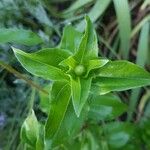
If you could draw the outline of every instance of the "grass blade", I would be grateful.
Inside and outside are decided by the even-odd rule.
[[[141,31],[140,38],[139,37],[139,42],[137,54],[136,64],[141,65],[139,66],[144,67],[145,64],[147,60],[148,50],[149,50],[148,46],[149,38],[149,26],[150,24],[147,22],[143,27]],[[134,112],[137,102],[139,94],[140,94],[140,89],[136,89],[134,90],[133,90],[131,95],[129,107],[128,116],[128,120],[131,120],[133,112]]]
[[[98,18],[102,16],[102,15],[105,11],[109,5],[111,1],[112,0],[97,0],[95,4],[92,9],[91,9],[87,15],[89,16],[92,22],[95,22]],[[83,31],[84,29],[85,23],[86,22],[82,21],[78,24],[77,23],[77,28],[79,31]]]
[[[129,50],[130,42],[131,26],[131,21],[130,14],[129,5],[127,0],[113,0],[116,13],[118,22],[119,31],[121,43],[121,46],[120,46],[122,53],[123,57],[126,59],[128,58]]]

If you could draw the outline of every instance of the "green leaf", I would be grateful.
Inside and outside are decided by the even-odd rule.
[[[43,41],[39,36],[31,31],[22,29],[9,28],[11,29],[2,28],[1,30],[0,28],[0,44],[8,43],[9,42],[13,43],[26,45],[30,46],[42,43]]]
[[[91,20],[93,23],[96,22],[97,19],[102,17],[103,14],[109,5],[111,1],[112,0],[97,0],[94,5],[91,9],[92,10],[89,10],[87,14],[91,19]],[[83,20],[77,24],[77,28],[79,31],[83,31],[84,29],[85,23]]]
[[[127,106],[121,102],[121,100],[116,96],[112,94],[109,94],[105,95],[93,95],[91,99],[89,99],[90,108],[89,115],[90,118],[98,121],[101,120],[115,119],[115,118],[119,116],[127,110]]]
[[[97,94],[105,94],[112,91],[120,91],[135,88],[148,85],[150,84],[150,73],[149,73],[142,68],[134,64],[127,61],[110,61],[103,67],[98,70],[97,73],[96,72],[94,73],[98,76],[94,79],[93,80],[93,87],[97,89],[100,92]]]
[[[49,116],[45,126],[45,137],[47,141],[52,140],[52,139],[57,132],[60,126],[65,114],[70,100],[71,94],[70,85],[66,82],[54,82],[52,87],[51,96],[50,100],[51,100]]]
[[[82,109],[87,100],[89,93],[89,92],[91,85],[91,78],[78,78],[80,77],[72,78],[71,76],[71,84],[72,100],[73,104],[76,115],[79,117]]]
[[[125,123],[117,122],[113,122],[108,124],[104,126],[103,127],[104,133],[107,133],[107,136],[106,136],[108,143],[111,148],[115,148],[116,149],[120,148],[124,146],[128,143],[131,138],[134,131],[134,129],[132,125],[133,124]]]
[[[63,65],[61,66],[68,67],[69,65],[69,71],[74,69],[77,65],[78,64],[76,60],[71,56],[61,62],[59,65]]]
[[[64,120],[63,120],[59,130],[53,141],[52,147],[53,147],[64,144],[65,146],[68,143],[69,144],[75,141],[75,139],[77,135],[80,131],[83,125],[84,125],[84,121],[87,119],[87,115],[89,110],[88,106],[86,104],[85,107],[84,106],[83,110],[80,115],[80,117],[77,117],[73,108],[72,103],[70,103],[67,109],[67,111],[65,115]]]
[[[42,124],[40,124],[39,131],[39,135],[37,139],[36,146],[36,150],[43,150],[45,146],[44,139],[44,125]]]
[[[67,14],[80,8],[85,6],[87,4],[93,1],[94,0],[78,0],[74,2],[68,9],[64,11],[64,14]]]
[[[69,25],[65,27],[63,31],[63,35],[60,43],[58,47],[62,49],[66,49],[67,50],[73,54],[76,52],[79,47],[80,42],[81,42],[82,35],[83,34],[77,31],[70,25]]]
[[[131,21],[130,12],[128,0],[113,0],[117,16],[118,25],[119,29],[120,38],[121,42],[121,47],[122,53],[124,57],[125,58],[127,59],[128,58],[129,50],[130,43],[131,27]]]
[[[85,61],[89,59],[94,59],[98,57],[98,50],[97,37],[92,23],[89,17],[87,16],[85,17],[86,21],[86,27],[85,32],[80,44],[79,48],[77,52],[74,56],[75,60],[80,64],[81,64]]]
[[[62,50],[56,49],[56,53],[54,48],[52,51],[48,49],[44,50],[34,53],[26,53],[18,49],[14,48],[13,49],[14,53],[18,60],[26,70],[34,75],[41,77],[45,79],[52,80],[68,80],[68,77],[61,69],[57,68],[58,63],[66,57],[67,57],[67,54],[62,52],[65,52]],[[64,55],[61,57],[60,57],[61,55],[61,51]],[[58,55],[58,56],[56,55],[57,53]]]
[[[100,58],[98,59],[89,60],[87,66],[86,64],[87,68],[86,66],[87,71],[85,77],[87,77],[90,71],[96,69],[100,68],[101,67],[102,67],[110,61],[108,59],[104,59]]]
[[[32,110],[31,114],[27,117],[23,124],[21,128],[21,140],[25,143],[33,147],[33,148],[35,147],[39,132],[39,125],[33,110]]]
[[[138,49],[137,53],[136,64],[142,67],[144,67],[146,63],[148,57],[149,45],[148,47],[149,43],[148,45],[149,41],[149,35],[150,23],[148,22],[146,23],[145,24],[142,29],[141,32],[139,39]],[[139,95],[140,95],[140,89],[137,89],[133,90],[131,94],[129,107],[128,116],[128,120],[130,120],[132,116],[132,112],[133,113],[137,103]]]

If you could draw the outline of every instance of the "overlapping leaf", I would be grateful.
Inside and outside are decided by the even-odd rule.
[[[73,79],[75,78],[71,78],[71,86],[72,96],[72,100],[74,108],[75,111],[78,117],[79,117],[82,109],[84,105],[85,104],[89,94],[89,92],[91,85],[91,78],[85,79],[84,79],[77,77],[78,78]]]
[[[74,28],[70,25],[69,25],[64,28],[64,29],[62,38],[60,43],[58,47],[62,49],[66,49],[67,50],[73,54],[76,52],[79,47],[79,45],[81,41],[82,37],[82,33],[79,32]]]
[[[58,130],[60,126],[65,114],[67,110],[68,105],[70,100],[71,93],[70,88],[70,84],[69,86],[68,82],[54,82],[52,87],[51,96],[50,101],[51,99],[50,109],[48,119],[46,123],[45,130],[45,136],[46,140],[52,140],[52,139]]]
[[[86,21],[86,25],[87,23],[86,27],[85,32],[83,36],[78,50],[74,57],[78,63],[82,63],[87,60],[89,59],[93,59],[98,57],[98,47],[96,34],[92,23],[89,17],[87,16],[85,17]]]

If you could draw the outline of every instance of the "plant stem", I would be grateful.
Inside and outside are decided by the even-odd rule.
[[[27,84],[33,87],[39,91],[43,92],[44,94],[48,95],[49,93],[41,87],[32,81],[30,80],[26,77],[20,73],[12,67],[10,65],[3,63],[5,62],[0,61],[0,65],[3,69],[4,68],[13,74],[17,76],[17,77],[22,79],[27,82]]]

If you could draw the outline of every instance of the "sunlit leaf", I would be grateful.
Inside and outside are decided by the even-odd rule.
[[[38,52],[34,54],[26,53],[18,49],[14,48],[13,49],[15,55],[19,61],[26,70],[34,75],[41,77],[45,78],[43,79],[54,80],[67,80],[68,78],[68,76],[60,69],[54,66],[61,61],[59,59],[65,59],[58,56],[60,55],[56,56],[54,51],[52,49],[52,52],[49,52],[49,50],[46,50]],[[48,55],[49,53],[49,57],[47,57]],[[57,58],[57,57],[58,57],[58,61]],[[56,59],[54,59],[55,57]],[[61,50],[60,51],[61,53]]]
[[[134,64],[127,61],[111,61],[113,62],[108,62],[105,66],[99,69],[97,73],[97,76],[93,81],[95,88],[99,89],[99,94],[105,94],[111,91],[120,91],[138,87],[145,86],[150,84],[150,73],[149,73],[142,68]]]
[[[86,27],[84,35],[79,46],[79,48],[77,52],[74,57],[76,61],[80,64],[81,64],[85,61],[89,59],[93,59],[98,57],[98,50],[97,37],[92,23],[89,17],[87,16],[85,17],[86,21]]]

